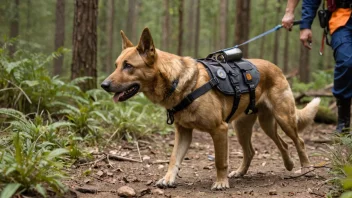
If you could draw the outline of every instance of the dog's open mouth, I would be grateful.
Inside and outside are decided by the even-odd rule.
[[[140,86],[137,84],[133,84],[124,91],[120,92],[116,92],[114,96],[113,95],[113,100],[116,102],[126,101],[128,99],[132,97],[136,94],[138,93]]]

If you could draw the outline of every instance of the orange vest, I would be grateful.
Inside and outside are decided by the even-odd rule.
[[[329,23],[330,34],[334,34],[332,33],[337,30],[339,27],[344,26],[345,26],[347,22],[351,16],[352,10],[349,8],[338,8],[337,10],[333,12],[330,20]]]

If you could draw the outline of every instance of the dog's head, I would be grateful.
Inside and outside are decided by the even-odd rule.
[[[115,66],[116,68],[114,72],[102,82],[101,87],[108,92],[116,93],[113,98],[115,102],[124,101],[130,98],[136,94],[140,91],[145,90],[152,85],[154,78],[155,73],[154,66],[157,56],[155,46],[154,46],[152,37],[148,28],[145,28],[143,31],[138,45],[134,46],[131,42],[126,36],[123,31],[121,31],[122,41],[122,51],[120,55],[115,62]]]

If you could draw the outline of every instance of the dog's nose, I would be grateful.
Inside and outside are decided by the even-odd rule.
[[[109,90],[111,82],[106,80],[101,83],[101,87],[106,91],[110,91]]]

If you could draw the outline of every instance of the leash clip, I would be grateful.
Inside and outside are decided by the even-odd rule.
[[[174,113],[176,112],[174,108],[170,109],[167,109],[167,119],[166,123],[169,125],[172,125],[174,122]]]

